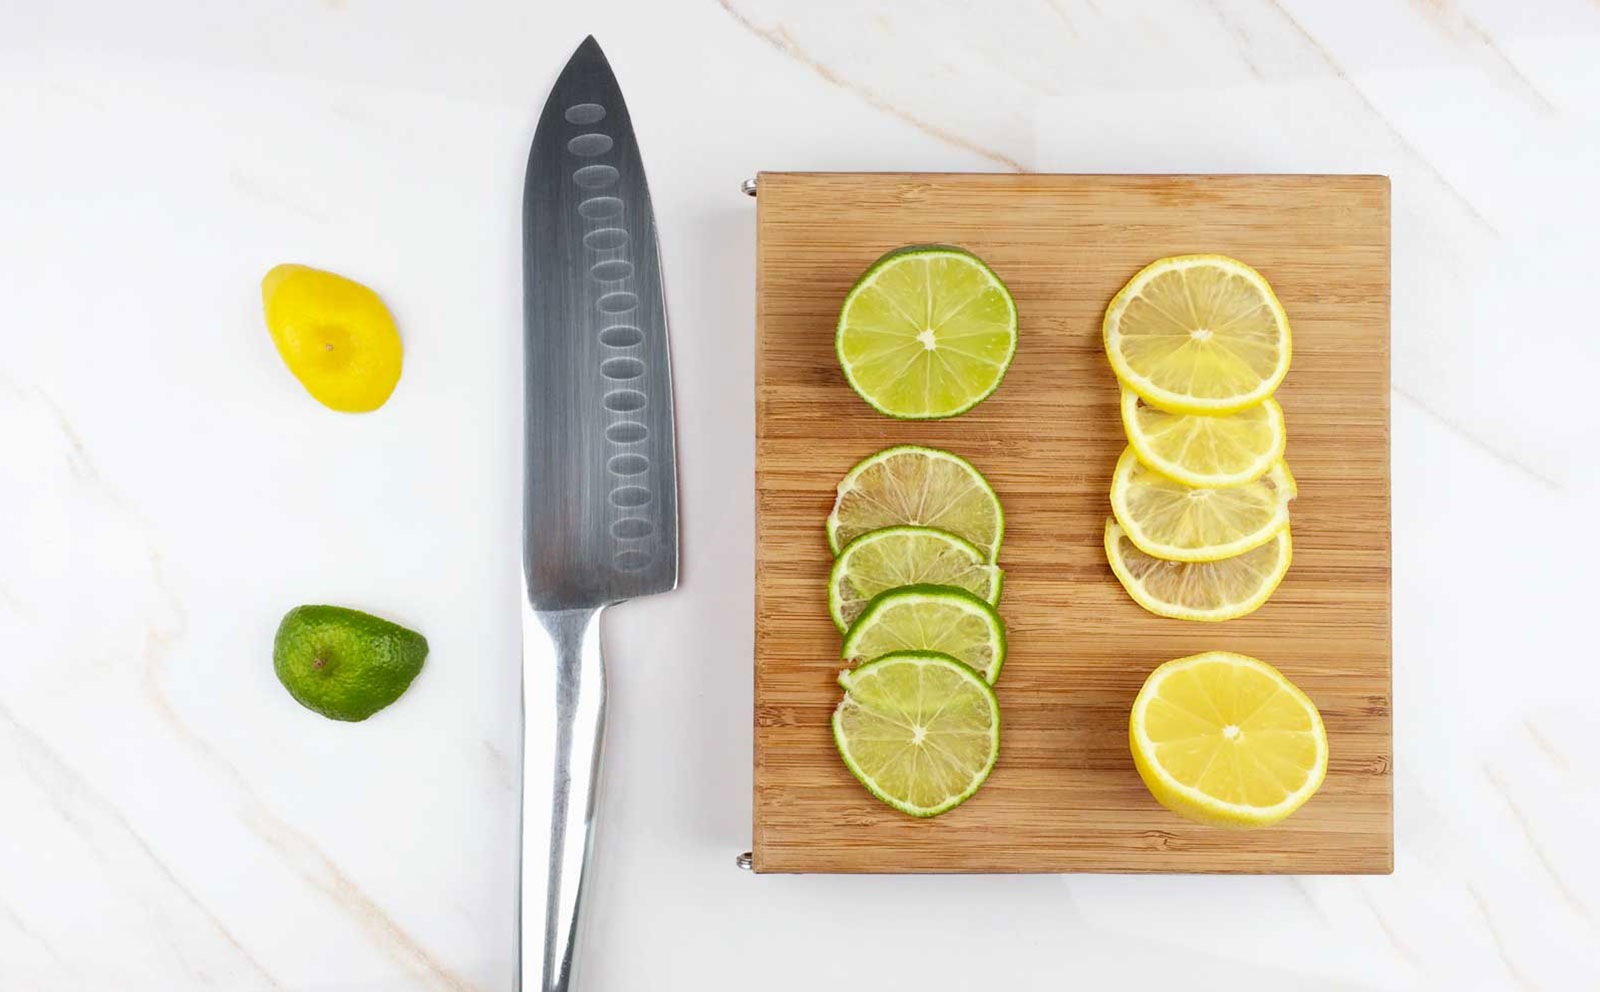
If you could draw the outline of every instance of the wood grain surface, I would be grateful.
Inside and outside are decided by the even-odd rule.
[[[1377,176],[1136,176],[765,174],[758,185],[754,868],[790,872],[1212,872],[1385,873],[1392,870],[1392,791],[1389,461],[1389,182]],[[1279,393],[1290,431],[1287,456],[1301,490],[1292,510],[1294,565],[1272,600],[1254,615],[1221,625],[1154,617],[1134,605],[1109,571],[1101,542],[1111,470],[1125,444],[1118,419],[1118,388],[1101,348],[1101,318],[1112,295],[1143,265],[1163,255],[1216,251],[1244,259],[1268,277],[1292,320],[1294,364]],[[1001,761],[984,787],[967,804],[933,820],[913,820],[877,802],[844,769],[829,735],[841,646],[824,601],[830,554],[823,528],[838,480],[857,460],[893,443],[946,447],[972,460],[998,489],[1006,512],[1004,616],[1011,649],[997,687],[1004,722]],[[1156,805],[1134,771],[1126,736],[1129,708],[1146,674],[1163,661],[1210,648],[1253,654],[1279,667],[1318,703],[1330,737],[1330,768],[1321,792],[1284,824],[1242,832],[1192,824]],[[1021,316],[1018,354],[999,392],[971,412],[944,422],[897,422],[872,412],[844,382],[832,348],[837,311],[850,284],[883,251],[918,241],[962,245],[984,258],[1011,287]]]

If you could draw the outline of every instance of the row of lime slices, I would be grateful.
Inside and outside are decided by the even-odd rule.
[[[845,693],[832,718],[835,741],[846,766],[872,794],[903,813],[928,818],[955,807],[976,792],[999,758],[1000,710],[992,686],[1006,658],[1005,627],[996,609],[1004,580],[997,559],[1003,531],[1003,514],[993,487],[969,462],[944,450],[900,445],[859,462],[841,481],[826,532],[836,559],[829,580],[829,611],[844,636],[843,657],[854,666],[838,676]],[[922,244],[887,252],[857,280],[842,304],[834,342],[846,381],[875,411],[901,420],[953,418],[979,404],[998,388],[1017,346],[1017,311],[1007,287],[985,263],[964,249]]]
[[[832,718],[834,738],[846,766],[872,794],[903,813],[928,818],[954,807],[975,793],[993,768],[999,754],[1000,708],[992,688],[1006,657],[1006,630],[997,610],[1004,576],[996,562],[1005,525],[1000,503],[991,485],[968,461],[948,452],[919,445],[886,448],[858,464],[839,483],[834,507],[827,520],[827,536],[836,556],[828,584],[829,611],[844,636],[841,655],[854,666],[838,676],[844,695]]]
[[[1222,255],[1186,255],[1157,260],[1136,274],[1109,304],[1102,327],[1107,355],[1122,386],[1121,413],[1129,444],[1115,468],[1111,488],[1112,519],[1106,521],[1103,544],[1112,569],[1129,594],[1145,609],[1162,616],[1216,622],[1244,616],[1263,606],[1286,574],[1292,557],[1288,503],[1297,495],[1295,482],[1283,458],[1286,439],[1283,410],[1271,396],[1289,368],[1291,345],[1288,318],[1266,279],[1248,265]]]

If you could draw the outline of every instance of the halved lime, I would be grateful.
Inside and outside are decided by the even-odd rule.
[[[833,737],[846,767],[875,796],[898,811],[919,817],[932,817],[953,808],[974,794],[992,771],[1000,750],[1000,709],[994,692],[975,671],[950,657],[934,652],[904,652],[889,655],[838,676],[845,693],[832,718]]]
[[[855,391],[878,412],[900,419],[934,419],[954,416],[968,410],[995,391],[1014,355],[1017,339],[1017,313],[1011,295],[997,275],[975,255],[956,247],[916,244],[883,255],[857,281],[843,302],[837,327],[836,350],[845,377]]]
[[[910,445],[888,448],[861,461],[838,483],[836,503],[826,522],[829,544],[836,555],[852,540],[871,531],[902,525],[933,527],[956,535],[979,547],[991,564],[996,560],[1003,531],[1003,515],[997,495],[983,475],[966,460],[943,450]]]
[[[934,651],[948,655],[980,672],[991,685],[1000,672],[1007,651],[1004,624],[994,606],[965,590],[947,586],[915,585],[885,591],[870,601],[844,637],[843,658],[861,663],[900,651]]]
[[[307,605],[291,609],[281,620],[273,644],[273,662],[276,675],[293,698],[308,708],[330,719],[354,722],[364,720],[398,700],[422,669],[429,648],[426,639],[419,633],[367,613],[339,606]]]
[[[853,540],[840,554],[831,571],[829,582],[829,609],[836,625],[843,631],[859,616],[869,600],[888,589],[919,584],[952,586],[970,591],[992,605],[998,605],[1003,580],[1002,569],[988,563],[977,547],[964,539],[934,528],[903,526],[872,531]]]

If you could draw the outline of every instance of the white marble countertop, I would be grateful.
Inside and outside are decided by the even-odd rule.
[[[1600,774],[1594,610],[1597,484],[1593,395],[1600,373],[1594,242],[1600,226],[1600,5],[1579,0],[1319,4],[1313,0],[891,2],[741,0],[592,4],[152,1],[0,6],[0,989],[505,990],[511,987],[518,715],[519,194],[532,123],[557,70],[587,32],[599,36],[628,94],[655,196],[673,315],[685,553],[682,590],[612,611],[607,632],[614,690],[601,852],[584,955],[591,990],[1218,988],[1593,988],[1600,984]],[[1373,171],[1393,176],[1393,421],[1396,869],[1392,877],[754,877],[733,867],[750,842],[753,206],[736,188],[757,170]],[[340,417],[311,402],[279,363],[260,319],[258,278],[288,259],[366,280],[394,308],[407,348],[405,379],[381,413]],[[402,701],[364,725],[335,725],[297,706],[273,678],[269,641],[283,611],[305,601],[362,606],[418,627],[433,645],[426,669]]]

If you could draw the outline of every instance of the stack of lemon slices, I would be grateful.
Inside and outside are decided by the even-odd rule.
[[[1136,274],[1110,302],[1103,323],[1104,346],[1122,388],[1121,416],[1129,444],[1116,466],[1111,487],[1113,518],[1106,521],[1104,541],[1111,568],[1134,600],[1160,616],[1215,622],[1246,616],[1266,602],[1287,572],[1291,558],[1288,505],[1297,489],[1283,457],[1286,438],[1283,412],[1272,395],[1290,368],[1291,338],[1287,316],[1264,276],[1246,264],[1222,255],[1187,255],[1158,259]]]

